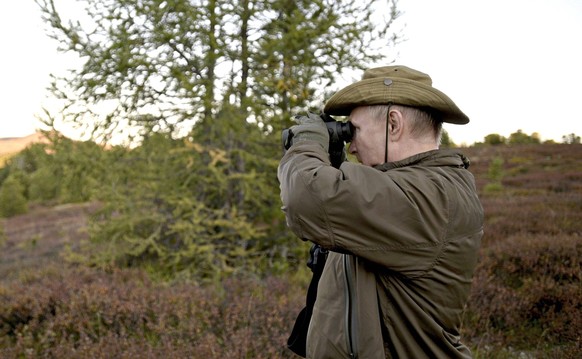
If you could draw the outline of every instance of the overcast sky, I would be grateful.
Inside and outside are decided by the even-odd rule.
[[[463,126],[449,125],[445,127],[454,142],[470,144],[482,140],[487,134],[496,133],[506,136],[520,129],[527,134],[538,132],[543,139],[553,139],[560,142],[563,135],[574,133],[582,136],[582,115],[579,108],[582,101],[582,0],[399,0],[399,7],[403,14],[398,23],[407,39],[396,48],[397,53],[386,53],[387,58],[429,74],[433,80],[433,85],[450,96],[471,119],[470,124]],[[48,103],[46,89],[50,73],[59,73],[71,65],[70,60],[56,53],[56,44],[46,37],[38,9],[33,0],[20,0],[0,2],[0,33],[3,50],[0,65],[0,137],[18,137],[33,133],[38,126],[35,116],[41,113],[42,106]],[[67,3],[71,4],[72,0],[54,0],[57,5]]]
[[[401,0],[400,5],[405,14],[401,17],[406,23],[405,33],[409,39],[400,46],[400,63],[409,65],[429,74],[433,80],[433,85],[449,95],[472,121],[466,126],[447,125],[446,129],[456,143],[482,141],[484,136],[491,133],[496,133],[506,136],[520,129],[527,134],[537,132],[545,139],[561,140],[563,135],[574,133],[582,136],[582,89],[582,0],[492,0],[482,1],[460,0]]]

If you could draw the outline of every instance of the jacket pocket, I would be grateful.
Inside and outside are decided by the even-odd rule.
[[[319,283],[317,298],[309,328],[307,339],[307,358],[344,358],[381,359],[385,358],[375,273],[367,270],[364,260],[355,256],[330,252],[325,268]]]

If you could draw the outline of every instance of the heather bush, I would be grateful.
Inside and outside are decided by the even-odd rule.
[[[537,338],[535,344],[544,343],[562,344],[576,342],[582,330],[582,317],[574,315],[582,310],[582,302],[580,262],[582,255],[582,241],[576,236],[555,236],[522,234],[510,237],[507,241],[499,241],[485,249],[479,264],[468,309],[473,315],[467,326],[475,329],[486,328],[486,332],[498,340],[502,339],[523,347],[531,346],[533,337]]]
[[[264,282],[247,278],[230,279],[214,287],[203,287],[185,282],[168,284],[153,282],[142,272],[125,270],[108,273],[79,268],[68,269],[55,267],[13,278],[0,286],[0,357],[7,358],[29,357],[134,358],[152,357],[163,358],[291,358],[292,354],[285,348],[286,338],[303,298],[302,290],[294,287],[291,283],[280,278],[267,278]]]
[[[467,149],[473,165],[485,212],[485,233],[482,243],[481,256],[475,275],[471,295],[465,315],[463,333],[473,347],[477,357],[506,358],[520,357],[571,358],[579,357],[582,352],[580,332],[582,332],[582,283],[581,279],[582,237],[582,167],[579,147],[543,145],[526,147],[480,148]],[[485,176],[500,156],[505,157],[505,174],[502,179],[503,191],[495,193],[487,190],[487,182],[478,178]]]
[[[506,241],[508,237],[519,233],[555,235],[564,234],[574,234],[582,232],[582,195],[576,195],[559,193],[523,196],[512,195],[507,193],[503,196],[481,198],[485,209],[485,235],[482,242],[486,246],[491,242]]]

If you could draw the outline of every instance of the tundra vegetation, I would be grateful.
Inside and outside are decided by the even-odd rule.
[[[47,143],[36,143],[4,160],[0,172],[0,280],[0,356],[8,358],[37,357],[292,358],[284,342],[303,303],[310,272],[305,265],[309,245],[295,238],[285,226],[275,168],[281,155],[280,130],[291,125],[291,114],[316,106],[326,95],[325,90],[344,74],[379,59],[378,40],[389,38],[379,49],[399,42],[389,27],[398,14],[394,3],[380,27],[373,8],[356,1],[159,1],[83,1],[87,16],[79,21],[67,21],[51,0],[37,0],[52,36],[65,51],[77,54],[84,64],[52,82],[52,93],[64,103],[61,111],[45,114]],[[478,358],[543,357],[577,357],[581,351],[582,149],[578,135],[564,135],[563,144],[540,143],[540,135],[518,131],[507,138],[492,133],[482,143],[461,149],[470,157],[486,215],[481,254],[463,324],[462,335]],[[78,125],[90,135],[87,141],[72,141],[57,130],[61,122]],[[455,147],[447,135],[445,146]],[[127,141],[114,145],[119,135]]]
[[[103,148],[91,142],[76,142],[50,132],[51,144],[36,144],[13,156],[1,170],[0,203],[8,217],[1,220],[0,301],[0,353],[2,357],[205,357],[292,358],[284,345],[296,315],[303,304],[310,273],[305,265],[308,247],[284,228],[273,164],[244,177],[229,177],[223,166],[233,159],[227,155],[157,134],[136,148]],[[581,259],[582,255],[582,146],[578,144],[551,144],[499,145],[480,144],[461,149],[469,156],[485,212],[485,233],[470,298],[463,319],[462,335],[478,358],[573,358],[580,354],[582,325]],[[235,210],[226,211],[229,189],[236,184],[243,195]],[[22,201],[9,202],[17,188],[29,213],[12,212],[11,205],[20,208]]]

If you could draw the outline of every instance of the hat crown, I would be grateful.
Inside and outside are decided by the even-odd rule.
[[[362,79],[336,92],[325,104],[324,111],[328,115],[348,116],[355,107],[394,104],[420,108],[429,108],[435,111],[443,122],[459,124],[465,124],[469,122],[468,118],[447,95],[432,86],[432,80],[429,75],[402,65],[393,65],[374,68],[365,71]]]
[[[405,66],[387,66],[369,69],[365,71],[362,78],[363,80],[377,78],[399,78],[422,83],[429,86],[432,86],[432,80],[429,75]]]

